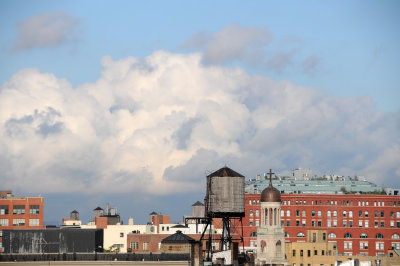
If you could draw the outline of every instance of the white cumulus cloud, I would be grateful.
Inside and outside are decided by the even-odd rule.
[[[369,98],[337,98],[325,95],[313,88],[302,87],[286,81],[276,82],[264,76],[252,75],[239,68],[229,68],[203,64],[201,54],[180,54],[158,51],[142,59],[130,57],[115,61],[109,56],[103,57],[101,77],[95,82],[72,88],[69,82],[50,73],[43,73],[36,69],[22,69],[0,87],[0,167],[2,187],[40,193],[76,191],[82,193],[117,192],[138,192],[154,194],[186,193],[200,189],[204,183],[205,171],[214,170],[226,163],[239,172],[249,177],[273,167],[277,172],[300,167],[313,169],[313,173],[333,173],[346,169],[345,175],[363,174],[372,181],[385,180],[390,183],[395,178],[399,179],[399,168],[396,160],[399,156],[399,113],[391,114],[377,111]]]

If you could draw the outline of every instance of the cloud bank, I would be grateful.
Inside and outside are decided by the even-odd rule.
[[[87,83],[73,89],[67,80],[57,78],[54,74],[41,72],[37,69],[22,69],[0,87],[0,168],[2,188],[40,193],[62,192],[95,193],[140,193],[164,195],[174,193],[189,193],[203,188],[206,171],[216,170],[224,164],[249,177],[273,167],[277,173],[300,167],[313,169],[313,173],[333,173],[347,175],[362,174],[372,181],[388,184],[398,182],[400,175],[400,124],[399,113],[384,113],[376,110],[370,98],[337,98],[325,95],[313,88],[302,87],[286,81],[276,82],[264,76],[251,75],[242,69],[203,65],[201,53],[184,55],[158,51],[142,59],[129,57],[116,61],[109,56],[103,57],[101,77],[94,83]]]
[[[37,48],[57,46],[74,38],[74,31],[79,23],[81,21],[65,12],[53,12],[34,16],[26,20],[19,22],[17,26],[18,34],[13,47],[13,51],[27,50]]]

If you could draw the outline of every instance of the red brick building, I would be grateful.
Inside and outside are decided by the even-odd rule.
[[[38,229],[43,228],[43,209],[44,201],[43,197],[17,197],[12,195],[12,191],[0,191],[0,254],[2,251],[2,234],[4,229]]]
[[[365,255],[374,256],[388,253],[392,248],[400,249],[400,196],[361,194],[363,195],[326,195],[282,194],[281,222],[285,228],[285,240],[291,242],[299,242],[307,240],[307,230],[314,229],[320,229],[327,230],[326,240],[335,244],[339,254],[354,255]],[[260,194],[245,194],[245,206],[246,214],[243,220],[245,248],[256,250],[256,239],[257,226],[261,223]]]

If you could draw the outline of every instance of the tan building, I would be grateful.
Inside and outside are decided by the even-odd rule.
[[[178,254],[187,253],[191,253],[191,248],[195,241],[194,239],[184,234],[180,231],[178,230],[176,233],[165,238],[161,241],[161,252],[164,253],[174,253]]]
[[[331,266],[335,265],[336,257],[336,252],[334,244],[327,241],[327,230],[307,230],[307,237],[306,241],[302,242],[291,242],[286,243],[286,255],[289,265],[296,266],[301,266],[299,265],[308,266],[320,266],[322,265],[327,266]]]

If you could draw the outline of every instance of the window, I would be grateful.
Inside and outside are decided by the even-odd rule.
[[[395,233],[396,234],[393,234],[391,238],[394,239],[400,239],[400,238],[399,234]]]
[[[318,254],[318,250],[315,249],[314,251],[314,255],[317,256]]]
[[[369,226],[369,221],[365,221],[365,227],[368,228]]]
[[[363,216],[363,213],[360,209],[359,214],[358,216],[361,217]]]
[[[349,221],[349,227],[353,227],[353,221]]]
[[[336,238],[336,234],[332,232],[333,233],[330,233],[328,234],[328,238]]]
[[[377,235],[376,233],[376,238],[379,239],[383,239],[384,238],[383,234],[379,233]]]
[[[374,212],[374,217],[378,217],[379,212],[377,211]]]
[[[368,235],[365,233],[361,233],[360,236],[360,238],[368,238]]]
[[[306,225],[306,220],[302,220],[302,226],[305,227]]]
[[[25,219],[13,219],[13,226],[25,226]]]
[[[289,233],[285,231],[285,237],[288,238],[290,237]]]
[[[257,232],[251,232],[250,237],[257,237]]]
[[[296,226],[299,227],[300,225],[300,221],[298,220],[296,220]]]
[[[298,210],[296,210],[296,216],[299,216],[300,215],[300,211]]]
[[[23,205],[14,205],[13,208],[13,214],[15,214],[20,215],[25,214],[25,206]]]
[[[39,226],[39,219],[29,219],[29,226]]]
[[[347,227],[347,221],[345,220],[343,220],[343,227]]]
[[[381,211],[380,215],[381,213],[381,217],[384,217],[384,211]]]
[[[253,220],[249,220],[249,226],[253,226]]]
[[[368,211],[365,211],[365,217],[369,217],[369,215]]]
[[[315,227],[315,220],[312,220],[312,227]]]
[[[344,236],[344,238],[352,238],[352,235],[350,233],[346,233]]]
[[[287,220],[286,222],[286,226],[290,226],[290,220]]]
[[[384,243],[380,242],[376,242],[376,250],[384,250]]]
[[[333,220],[333,227],[337,227],[337,220]]]
[[[351,241],[347,242],[348,241],[344,242],[344,249],[349,250],[353,249],[352,248],[352,242]]]
[[[313,233],[312,236],[312,242],[316,242],[316,233]]]
[[[285,213],[285,211],[283,210],[281,210],[281,217],[284,217]]]
[[[368,242],[360,242],[360,250],[364,250],[368,249]]]
[[[394,212],[392,210],[390,213],[390,217],[393,218],[394,218]]]
[[[343,217],[347,217],[347,215],[346,211],[343,211]]]
[[[254,222],[256,222],[255,224],[258,228],[259,224],[259,220],[258,219]]]
[[[124,233],[122,232],[120,232],[120,237],[124,237]]]
[[[259,217],[259,211],[258,208],[255,212],[256,217]]]
[[[249,200],[249,205],[251,205],[251,200]]]
[[[326,233],[323,233],[323,238],[322,236],[323,240],[326,240]]]
[[[9,220],[7,219],[0,219],[0,226],[8,226],[9,224]]]
[[[322,225],[322,224],[321,220],[318,220],[318,227],[321,227]]]
[[[287,210],[286,212],[286,216],[289,217],[290,217],[290,210]]]
[[[5,215],[9,214],[9,206],[7,205],[0,205],[0,215]]]
[[[331,211],[327,211],[327,217],[331,217]]]
[[[249,215],[252,216],[253,216],[253,210],[249,210]]]
[[[327,227],[331,227],[331,220],[328,220],[327,223]]]
[[[353,211],[349,211],[348,215],[349,213],[349,218],[352,218],[353,216]]]
[[[310,257],[311,255],[311,250],[307,250],[307,256]]]
[[[148,242],[143,242],[143,250],[148,250],[149,244]]]
[[[317,214],[318,217],[321,217],[321,211],[318,211]]]
[[[33,215],[38,215],[39,213],[39,205],[30,205],[30,214]]]
[[[297,234],[297,237],[302,238],[306,237],[305,236],[305,234],[301,232]]]
[[[392,244],[391,244],[393,249],[400,249],[400,242],[392,242]]]
[[[294,248],[292,251],[292,256],[295,257],[296,255],[296,250]]]
[[[400,218],[400,211],[396,212],[396,217],[399,218]],[[399,204],[400,206],[400,201]]]
[[[381,226],[383,229],[385,225],[384,221],[381,221]]]
[[[363,221],[361,220],[359,220],[359,227],[362,227],[363,225]]]
[[[2,237],[3,233],[2,229],[1,231],[0,229],[0,237]]]
[[[333,217],[337,217],[337,211],[335,211],[337,210],[333,211]]]
[[[315,217],[315,212],[316,211],[312,210],[312,217]]]
[[[303,250],[300,250],[300,256],[303,257]]]
[[[138,250],[138,245],[139,247],[138,242],[130,242],[130,248],[133,250]]]

